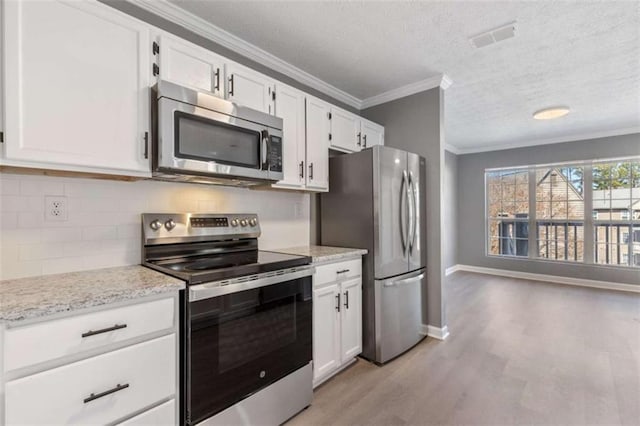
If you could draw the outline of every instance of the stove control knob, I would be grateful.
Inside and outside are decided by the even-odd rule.
[[[245,227],[245,225],[246,227],[248,223],[246,219],[241,219],[240,222],[241,226]]]
[[[150,224],[151,229],[155,231],[159,230],[162,227],[162,223],[158,220],[157,219],[153,221]]]
[[[174,220],[172,219],[170,219],[166,221],[164,225],[167,230],[170,231],[176,227],[176,224]]]
[[[232,227],[237,227],[238,225],[238,220],[236,219],[232,219],[231,222],[230,221]]]
[[[258,223],[256,218],[251,218],[249,222],[252,227],[255,227],[257,224]]]

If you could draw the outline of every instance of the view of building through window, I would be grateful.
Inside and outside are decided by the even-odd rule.
[[[510,256],[616,265],[640,266],[640,160],[553,166],[533,166],[525,168],[486,171],[487,224],[488,228],[487,254],[497,256]],[[586,248],[585,232],[593,233],[593,245]],[[585,205],[592,204],[592,210],[588,218],[585,214]],[[529,226],[535,226],[535,233],[530,237]],[[529,179],[535,179],[535,185],[529,186]]]

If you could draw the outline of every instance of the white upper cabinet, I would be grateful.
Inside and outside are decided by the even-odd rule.
[[[353,152],[361,150],[360,123],[360,117],[343,109],[331,105],[330,114],[331,112],[330,127],[331,138],[330,141],[330,148],[348,152]]]
[[[362,149],[376,145],[384,145],[384,127],[380,125],[365,119],[361,119],[361,139]]]
[[[103,171],[107,173],[148,176],[150,168],[145,145],[149,130],[149,93],[151,50],[149,26],[112,8],[93,1],[78,2],[52,0],[44,2],[16,1],[3,2],[4,9],[6,126],[3,164],[82,171]]]
[[[284,179],[275,184],[274,187],[288,188],[293,189],[303,189],[305,186],[305,160],[306,150],[305,121],[305,96],[303,92],[286,85],[280,83],[276,83],[276,106],[275,115],[283,119],[283,167]]]
[[[227,90],[227,99],[244,106],[265,112],[270,114],[274,113],[274,92],[275,82],[271,79],[262,74],[243,66],[233,62],[228,62],[226,66]]]
[[[306,182],[306,187],[311,190],[328,191],[329,187],[328,164],[328,141],[330,129],[329,118],[330,105],[312,96],[307,96],[306,101],[306,164],[304,173]]]
[[[163,34],[158,38],[159,48],[159,75],[162,80],[167,80],[186,87],[211,92],[224,98],[224,59],[208,50],[173,36]]]

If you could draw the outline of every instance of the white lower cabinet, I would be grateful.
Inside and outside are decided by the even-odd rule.
[[[176,401],[173,399],[158,406],[146,411],[141,414],[119,424],[122,426],[167,426],[176,424]]]
[[[326,276],[335,270],[343,271],[344,277],[339,276],[331,283],[319,281],[314,277],[313,303],[313,346],[314,386],[318,385],[339,371],[355,357],[362,352],[362,283],[359,266],[357,269],[358,277],[347,277],[355,260],[316,266],[316,277]]]
[[[0,384],[4,389],[4,419],[0,419],[0,424],[17,425],[108,424],[127,419],[126,424],[174,424],[176,420],[175,400],[177,392],[177,319],[175,315],[176,298],[175,296],[116,307],[97,310],[65,318],[39,322],[31,325],[16,325],[8,329],[0,329],[3,354],[6,360],[8,354],[42,352],[45,356],[28,358],[27,362],[5,363],[1,376],[6,382]],[[69,337],[83,335],[100,340],[95,344],[85,346]],[[60,351],[52,351],[36,344],[39,339],[54,347],[55,336],[59,336]],[[103,329],[95,328],[103,324],[107,326]],[[157,318],[161,326],[154,325]]]

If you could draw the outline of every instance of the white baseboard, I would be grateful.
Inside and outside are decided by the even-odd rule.
[[[461,266],[462,265],[457,264],[445,269],[445,276],[446,276],[450,275],[459,270],[460,270]]]
[[[455,265],[456,271],[464,271],[492,275],[530,280],[548,282],[560,284],[579,286],[640,293],[640,285],[629,284],[576,278],[533,273],[493,268],[482,267],[469,265]]]
[[[421,324],[421,334],[430,337],[440,340],[445,340],[450,334],[446,325],[441,328],[430,325]]]

